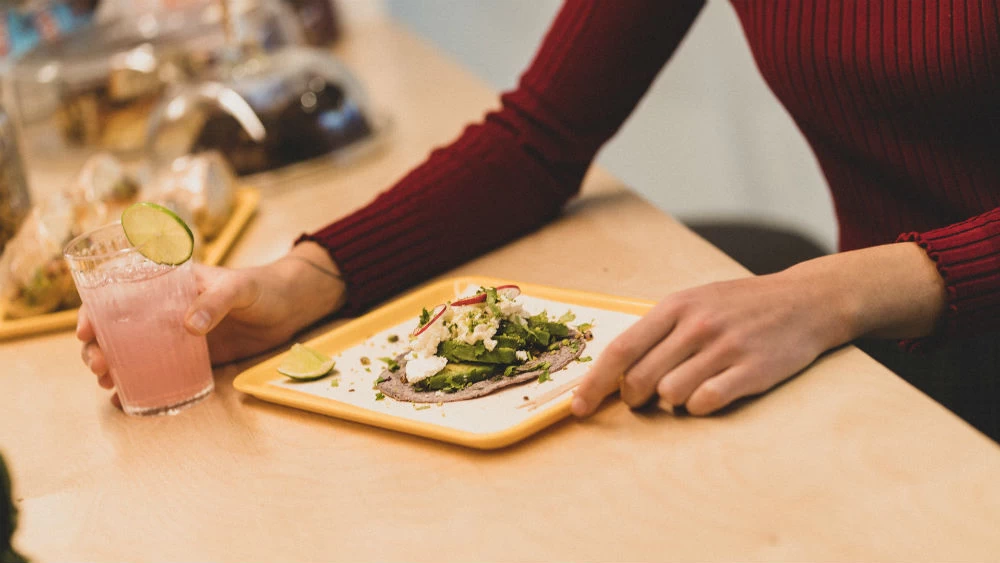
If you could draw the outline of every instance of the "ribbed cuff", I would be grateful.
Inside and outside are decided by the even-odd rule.
[[[938,271],[944,281],[947,293],[946,309],[938,330],[932,336],[901,342],[907,349],[916,350],[936,345],[950,337],[973,333],[994,331],[1000,329],[1000,207],[965,221],[921,233],[915,232],[901,234],[896,242],[916,242],[935,263]]]

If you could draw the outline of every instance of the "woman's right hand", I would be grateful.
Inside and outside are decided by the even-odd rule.
[[[294,334],[336,310],[343,304],[345,287],[343,282],[322,270],[337,271],[324,249],[309,242],[298,245],[283,258],[265,266],[242,269],[232,269],[194,265],[199,294],[186,313],[185,328],[193,334],[206,334],[212,363],[217,365],[248,357],[286,343]],[[92,324],[85,305],[80,307],[76,335],[83,342],[82,359],[97,377],[100,386],[109,389],[114,386],[105,357],[96,340]],[[119,402],[116,394],[112,400],[119,407]]]

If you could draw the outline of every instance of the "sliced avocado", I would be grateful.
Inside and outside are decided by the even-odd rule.
[[[495,367],[491,365],[460,363],[449,362],[440,372],[414,384],[414,388],[420,391],[442,391],[448,393],[460,390],[472,384],[489,378],[495,372]]]
[[[526,328],[517,323],[504,320],[500,324],[497,333],[497,337],[505,337],[516,338],[522,340],[526,340],[530,335]]]
[[[562,323],[550,322],[546,322],[542,323],[538,323],[534,328],[542,330],[548,333],[552,338],[566,338],[569,334],[569,330],[568,326]]]
[[[498,335],[494,337],[498,344],[497,345],[498,348],[507,348],[517,350],[522,350],[527,348],[525,340],[523,337],[513,336]]]
[[[516,362],[516,350],[498,346],[492,351],[487,350],[482,342],[471,345],[457,340],[447,340],[440,343],[438,349],[438,355],[445,357],[451,362],[468,362],[498,364],[511,364]]]

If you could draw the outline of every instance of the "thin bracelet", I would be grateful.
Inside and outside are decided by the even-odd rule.
[[[311,266],[317,270],[341,282],[346,284],[346,280],[341,275],[318,264],[309,259],[302,256],[291,254],[285,256],[297,259]]]

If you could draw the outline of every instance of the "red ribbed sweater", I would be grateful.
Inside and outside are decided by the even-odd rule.
[[[991,1],[732,0],[760,71],[812,146],[832,192],[840,229],[840,249],[846,250],[903,240],[917,241],[935,261],[950,293],[943,334],[987,331],[1000,328],[1000,11]],[[306,237],[326,247],[348,283],[349,310],[356,311],[547,223],[576,192],[598,149],[616,132],[674,51],[701,9],[701,0],[619,1],[570,1],[562,8],[516,90],[502,95],[502,108],[466,129],[454,143],[431,153],[427,161],[362,209]],[[519,201],[517,214],[496,214],[509,201]]]

